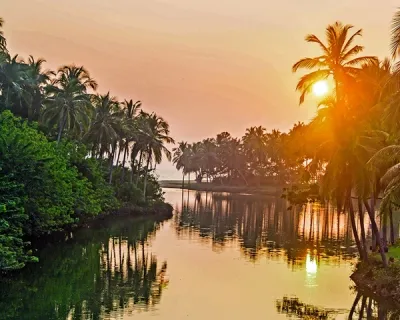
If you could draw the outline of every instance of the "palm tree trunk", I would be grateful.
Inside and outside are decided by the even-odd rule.
[[[390,204],[389,209],[389,215],[390,231],[390,241],[392,245],[395,243],[394,227],[394,223],[393,216],[392,206]]]
[[[186,173],[182,172],[182,191],[184,188],[184,180],[185,174]]]
[[[361,197],[358,197],[358,207],[360,223],[361,235],[361,240],[363,248],[364,260],[367,261],[368,259],[368,254],[366,240],[366,236],[364,222],[364,213],[362,201]]]
[[[121,179],[120,180],[122,184],[124,182],[125,170],[125,165],[127,153],[128,150],[127,143],[126,141],[124,149],[124,153],[122,165]]]
[[[144,180],[144,181],[143,191],[144,199],[146,199],[146,195],[147,181],[148,172],[150,161],[150,157],[151,157],[150,153],[149,153],[146,165]]]
[[[382,218],[381,229],[382,227],[382,233],[383,241],[386,248],[388,243],[387,239],[387,231],[388,213],[386,212],[384,212]]]
[[[377,238],[379,242],[379,250],[382,260],[384,267],[386,268],[388,264],[386,255],[384,251],[384,247],[382,239],[380,236],[380,233],[375,220],[374,213],[369,205],[368,201],[365,198],[364,200],[364,204],[366,208],[371,221],[373,232]]]
[[[119,164],[120,155],[122,150],[121,148],[121,144],[119,144],[118,149],[118,153],[116,163],[117,167]]]
[[[354,210],[351,195],[351,189],[349,193],[348,191],[348,198],[349,214],[351,222],[351,226],[353,233],[353,234],[357,247],[361,260],[365,260],[363,247],[361,244],[358,233],[356,223]]]
[[[109,175],[109,184],[113,183],[112,182],[113,172],[113,161],[115,156],[116,146],[116,141],[112,147],[112,151],[110,156]]]
[[[60,124],[57,140],[57,144],[59,144],[61,140],[62,134],[63,131],[66,123],[67,117],[67,116],[68,115],[64,114],[60,122]]]
[[[374,193],[372,193],[370,202],[370,206],[374,221],[375,221],[375,198]],[[372,251],[375,253],[378,242],[378,238],[377,240],[375,232],[372,232]]]
[[[138,185],[140,177],[140,171],[142,160],[143,155],[143,151],[141,149],[139,159],[136,172],[137,175],[136,180],[136,186]]]

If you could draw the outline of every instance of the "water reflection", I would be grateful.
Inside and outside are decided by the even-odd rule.
[[[276,308],[278,313],[282,314],[286,314],[288,317],[297,319],[320,320],[336,319],[339,314],[344,314],[348,311],[337,309],[331,309],[323,308],[301,302],[297,297],[283,297],[283,299],[276,301]]]
[[[288,204],[282,199],[274,197],[254,198],[253,196],[188,192],[182,194],[182,204],[177,205],[175,219],[177,232],[179,237],[193,239],[199,236],[203,242],[212,244],[214,250],[220,250],[239,241],[241,250],[246,257],[252,261],[256,261],[266,255],[269,259],[278,260],[283,256],[288,266],[293,269],[306,268],[310,274],[315,274],[321,259],[331,264],[340,264],[341,260],[350,260],[355,256],[355,252],[349,220],[348,213],[339,213],[333,207],[316,204],[310,204],[303,209],[295,208],[287,211]]]
[[[44,249],[40,254],[41,263],[32,265],[12,279],[0,281],[0,301],[1,319],[69,319],[73,320],[100,319],[120,319],[139,310],[147,310],[159,304],[163,288],[169,283],[166,276],[167,263],[158,261],[156,256],[150,252],[148,244],[155,232],[159,227],[161,223],[151,220],[141,221],[126,219],[122,220],[105,221],[99,227],[79,231],[66,241]]]
[[[339,319],[359,320],[364,319],[371,320],[375,319],[380,320],[396,320],[400,319],[400,309],[394,306],[390,306],[383,303],[379,303],[372,298],[357,292],[353,305],[351,307],[350,311],[341,309],[332,309],[320,307],[305,303],[301,301],[296,297],[284,297],[276,301],[276,309],[279,314],[286,314],[289,318],[293,319],[323,320],[336,319],[341,318]]]
[[[353,305],[352,305],[348,319],[367,319],[392,320],[396,320],[400,319],[400,306],[395,306],[387,304],[385,301],[377,301],[370,297],[359,292],[356,296]]]

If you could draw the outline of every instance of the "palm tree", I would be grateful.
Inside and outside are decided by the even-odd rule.
[[[147,124],[145,128],[145,146],[146,144],[145,154],[147,159],[146,164],[143,191],[144,197],[146,196],[147,180],[149,170],[150,162],[154,161],[157,164],[161,163],[163,154],[164,154],[169,161],[171,161],[171,153],[164,144],[174,143],[174,141],[169,135],[170,131],[169,128],[169,124],[161,117],[154,113],[150,114],[145,114],[146,122]]]
[[[57,141],[59,143],[62,137],[64,130],[82,132],[88,127],[90,120],[90,116],[93,110],[91,102],[91,96],[87,93],[88,89],[96,89],[97,84],[90,76],[87,70],[83,67],[77,67],[72,65],[59,68],[56,77],[46,89],[49,96],[46,102],[46,107],[42,115],[44,121],[52,127],[56,126],[58,130]]]
[[[0,30],[0,52],[7,52],[7,47],[6,49],[7,44],[6,39],[2,30]],[[0,28],[3,28],[4,22],[4,21],[0,16]]]
[[[252,174],[257,176],[258,180],[258,183],[260,183],[260,178],[266,175],[267,155],[267,138],[266,129],[260,126],[258,127],[252,127],[246,130],[246,132],[242,139],[243,145],[246,151],[250,170]]]
[[[304,101],[305,95],[309,92],[315,82],[332,76],[335,83],[335,94],[321,101],[317,116],[310,125],[319,136],[319,145],[316,146],[313,161],[312,167],[325,169],[322,181],[322,192],[327,199],[336,198],[339,212],[344,205],[349,211],[353,233],[361,258],[367,259],[365,241],[360,241],[356,227],[352,198],[354,192],[362,199],[370,217],[374,235],[381,240],[374,216],[374,212],[366,200],[369,195],[376,194],[372,177],[365,165],[373,153],[382,145],[381,136],[372,126],[372,110],[381,92],[379,88],[371,87],[367,80],[366,74],[380,64],[375,57],[354,57],[364,50],[362,46],[352,45],[354,39],[362,34],[361,29],[354,33],[347,39],[348,34],[352,26],[337,23],[326,27],[327,45],[323,44],[315,35],[308,35],[305,41],[317,43],[322,50],[322,55],[317,57],[300,59],[293,67],[293,73],[301,68],[310,69],[319,69],[301,77],[296,89],[301,92],[300,103]],[[387,264],[384,248],[381,242],[380,248],[383,264]],[[368,97],[362,97],[367,87]]]
[[[38,120],[41,111],[44,107],[45,95],[45,87],[48,85],[51,78],[54,74],[54,72],[47,70],[43,70],[43,65],[46,61],[40,58],[36,60],[30,55],[25,67],[25,77],[26,77],[24,90],[26,94],[24,96],[25,104],[26,102],[27,116],[28,120]]]
[[[177,170],[181,170],[182,168],[182,188],[184,188],[184,179],[186,172],[187,174],[188,166],[188,152],[190,148],[189,144],[186,142],[182,141],[178,143],[178,147],[174,148],[173,149],[173,160],[172,160],[175,165]]]
[[[109,184],[112,180],[113,166],[117,143],[122,133],[121,117],[122,113],[119,107],[119,103],[115,97],[111,97],[109,93],[102,95],[94,96],[92,100],[95,108],[94,112],[94,116],[89,129],[85,137],[87,141],[92,144],[92,155],[98,154],[101,160],[105,154],[108,154],[110,163],[109,168]]]
[[[395,14],[392,19],[391,30],[391,36],[390,47],[393,60],[397,55],[398,55],[400,47],[400,10],[398,10]]]
[[[0,78],[1,94],[4,106],[9,109],[13,110],[17,106],[21,104],[23,100],[24,88],[24,82],[25,76],[23,66],[18,60],[18,54],[12,57],[7,54],[3,55],[3,61],[0,65]]]
[[[121,179],[121,183],[124,179],[125,171],[125,164],[129,151],[130,144],[131,144],[138,140],[138,115],[140,111],[141,105],[141,101],[134,102],[131,98],[131,100],[125,100],[122,105],[124,111],[123,116],[124,135],[120,142],[118,160],[121,150],[123,153],[122,170]],[[131,164],[136,157],[138,155],[132,152],[137,150],[132,148],[131,159]],[[132,181],[133,169],[133,165],[131,165],[131,179]]]
[[[312,34],[307,35],[305,40],[310,43],[316,43],[322,51],[320,56],[309,58],[304,58],[295,63],[292,68],[292,72],[296,72],[300,69],[314,70],[311,72],[301,77],[295,89],[301,92],[300,99],[300,105],[304,102],[305,97],[312,89],[312,87],[317,81],[326,79],[332,76],[334,80],[338,100],[342,99],[338,91],[347,81],[349,77],[356,76],[360,69],[356,67],[363,64],[376,61],[377,57],[369,56],[355,57],[363,51],[364,47],[359,45],[352,45],[357,36],[362,36],[362,28],[349,36],[349,33],[353,27],[352,25],[344,25],[340,22],[337,22],[332,25],[328,25],[326,29],[326,45],[316,35]]]

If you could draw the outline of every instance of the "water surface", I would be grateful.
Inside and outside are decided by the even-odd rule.
[[[389,314],[384,308],[365,296],[357,295],[349,278],[355,261],[354,248],[347,214],[338,214],[334,208],[313,204],[301,209],[287,210],[287,204],[280,198],[263,198],[244,195],[216,194],[166,189],[165,198],[175,207],[175,215],[170,221],[162,222],[146,219],[107,219],[99,225],[77,231],[67,236],[65,241],[46,246],[39,254],[40,262],[29,266],[10,280],[0,281],[0,319],[81,319],[164,319],[168,320],[191,319],[287,319],[347,319],[352,312],[351,319],[361,319],[373,316],[389,320]]]

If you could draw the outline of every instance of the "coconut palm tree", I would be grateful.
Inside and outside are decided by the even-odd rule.
[[[138,139],[138,116],[140,111],[141,105],[141,101],[134,102],[131,98],[131,100],[126,100],[122,103],[123,113],[123,118],[124,133],[123,138],[120,142],[119,153],[123,152],[121,183],[124,179],[125,173],[125,165],[127,157],[129,153],[129,149],[131,144],[135,143]],[[134,159],[136,158],[137,154],[133,154],[133,150],[135,153],[137,148],[132,149],[131,155],[130,153],[131,159],[130,163],[132,164]],[[133,167],[131,164],[131,179],[132,181]],[[118,159],[119,161],[119,154]]]
[[[155,164],[161,163],[164,154],[168,161],[171,161],[171,152],[167,149],[166,144],[174,143],[174,139],[169,136],[170,131],[169,128],[169,124],[161,117],[154,113],[150,114],[145,114],[143,115],[147,121],[146,120],[147,125],[144,129],[145,139],[145,155],[147,159],[145,169],[144,183],[143,190],[144,198],[146,195],[147,180],[150,164],[153,160]]]
[[[0,77],[1,95],[3,104],[5,108],[13,110],[16,106],[20,106],[23,100],[25,79],[25,71],[22,64],[19,61],[18,54],[12,57],[7,54],[3,55],[3,63],[0,64]]]
[[[188,169],[188,152],[190,148],[190,146],[187,142],[183,141],[182,141],[178,143],[178,147],[174,148],[173,149],[173,158],[172,160],[176,167],[178,171],[182,169],[182,188],[184,188],[184,179]]]
[[[258,127],[252,127],[246,130],[246,132],[242,139],[243,145],[247,155],[247,160],[249,164],[249,168],[252,175],[257,176],[258,182],[260,184],[260,177],[267,175],[267,138],[266,129],[260,126]]]
[[[25,109],[26,116],[30,121],[34,120],[38,120],[41,111],[44,107],[45,97],[45,88],[49,83],[52,76],[54,76],[54,72],[47,70],[43,70],[43,65],[46,61],[40,58],[36,60],[30,55],[28,60],[25,65],[24,74],[25,78],[24,89],[25,94],[24,95]]]
[[[0,30],[0,52],[7,52],[7,44],[6,39],[2,30]],[[4,21],[0,16],[0,28],[3,28],[4,22]]]
[[[324,168],[324,174],[322,180],[322,191],[325,197],[329,199],[336,198],[339,211],[345,206],[349,211],[353,233],[361,258],[367,258],[364,238],[360,241],[356,226],[352,198],[354,192],[363,200],[371,220],[373,232],[381,242],[381,238],[376,223],[373,210],[366,200],[371,194],[376,194],[373,178],[365,166],[368,160],[382,145],[382,135],[376,130],[372,124],[373,107],[379,100],[381,96],[381,88],[370,84],[367,75],[373,73],[380,65],[376,57],[355,57],[364,50],[362,46],[352,44],[355,38],[363,33],[361,29],[348,36],[352,26],[336,23],[326,28],[327,41],[326,45],[314,35],[307,35],[306,41],[319,44],[323,55],[312,58],[304,58],[293,65],[293,73],[301,68],[316,70],[301,77],[296,89],[301,92],[300,103],[302,103],[316,81],[332,77],[335,84],[335,93],[321,101],[317,116],[310,125],[313,131],[319,135],[319,143],[315,149],[312,168]],[[383,264],[387,265],[383,243],[379,246]],[[368,93],[365,97],[365,89]]]
[[[341,100],[339,90],[347,82],[349,77],[354,77],[359,71],[358,66],[367,63],[376,61],[377,58],[372,56],[365,56],[357,57],[357,55],[363,51],[364,47],[359,45],[352,45],[357,36],[362,36],[362,29],[357,30],[354,34],[350,34],[353,25],[344,25],[340,21],[326,27],[326,41],[325,45],[315,34],[310,34],[305,37],[306,42],[317,44],[321,50],[321,55],[310,58],[302,58],[292,66],[292,71],[296,72],[300,69],[314,70],[313,71],[301,77],[295,89],[301,92],[300,99],[300,105],[304,102],[305,96],[311,91],[313,86],[317,81],[326,79],[332,76],[335,83],[335,87],[338,100]]]
[[[93,155],[97,154],[101,159],[105,154],[109,154],[111,158],[111,164],[115,151],[117,142],[122,132],[121,123],[121,112],[118,101],[115,97],[110,96],[110,92],[104,95],[93,96],[92,101],[94,108],[94,115],[89,129],[84,138],[92,145]]]
[[[89,126],[91,116],[93,109],[91,102],[91,95],[87,93],[89,89],[97,89],[97,84],[90,76],[87,70],[83,67],[77,67],[73,65],[60,67],[56,77],[46,89],[48,96],[45,109],[42,114],[43,121],[52,127],[56,127],[58,132],[57,137],[57,142],[59,143],[66,128],[69,131],[74,131],[80,134]]]

